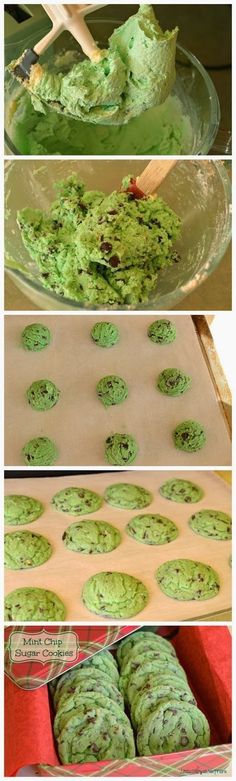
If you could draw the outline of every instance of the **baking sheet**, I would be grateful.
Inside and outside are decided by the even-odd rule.
[[[56,592],[66,606],[66,621],[104,622],[104,617],[89,612],[83,604],[81,598],[82,585],[90,576],[102,571],[120,571],[135,576],[143,581],[149,592],[149,601],[145,609],[129,620],[129,624],[146,623],[150,621],[157,623],[186,620],[227,609],[231,607],[231,569],[229,563],[231,551],[231,541],[218,542],[197,535],[188,527],[188,520],[194,511],[205,508],[218,509],[225,512],[231,513],[231,490],[227,483],[212,472],[183,471],[179,472],[153,471],[138,472],[134,474],[129,471],[121,473],[106,473],[60,477],[15,479],[7,479],[5,487],[7,494],[20,493],[39,499],[45,505],[45,513],[36,521],[26,526],[14,527],[5,527],[9,531],[26,529],[46,535],[53,547],[53,554],[50,560],[39,567],[26,571],[15,571],[5,570],[5,594],[18,587],[29,586],[47,588]],[[125,527],[129,520],[140,512],[136,510],[127,511],[114,508],[105,503],[96,513],[88,514],[88,518],[108,521],[121,530],[123,540],[116,550],[106,554],[88,555],[73,552],[66,549],[62,540],[62,534],[70,524],[87,516],[73,517],[56,511],[50,504],[50,500],[57,491],[69,486],[82,486],[94,490],[103,495],[106,487],[112,483],[121,481],[141,485],[153,493],[153,502],[142,512],[159,513],[170,518],[177,524],[179,531],[178,539],[168,544],[159,546],[151,546],[138,543],[126,534]],[[177,558],[188,558],[212,565],[219,575],[221,587],[218,595],[212,599],[198,602],[193,601],[183,602],[171,599],[162,593],[153,574],[163,562]],[[189,505],[175,503],[162,497],[159,493],[159,488],[164,481],[176,477],[193,480],[204,489],[204,497],[200,502]],[[109,623],[118,623],[113,621],[109,618]]]
[[[120,330],[120,342],[110,349],[99,348],[91,339],[90,332],[95,322],[108,319],[107,316],[70,315],[44,316],[6,316],[5,321],[5,465],[23,465],[22,448],[30,438],[46,435],[55,441],[60,452],[55,465],[72,466],[105,466],[105,440],[112,433],[130,433],[137,439],[139,450],[134,466],[223,466],[231,464],[231,446],[228,428],[190,316],[168,316],[176,325],[178,335],[174,343],[163,346],[154,344],[147,336],[147,328],[156,318],[152,315],[109,316],[109,320],[117,324]],[[196,453],[186,453],[175,448],[172,439],[172,432],[179,423],[188,419],[194,419],[202,423],[206,431],[207,441],[204,447]],[[32,409],[26,400],[26,391],[32,382],[44,378],[53,380],[61,391],[61,397],[57,405],[49,411],[39,412]],[[192,387],[185,395],[175,398],[167,397],[156,389],[156,380],[160,372],[167,367],[177,367],[192,376]],[[109,374],[117,374],[127,381],[130,396],[121,404],[106,409],[97,397],[96,386],[99,379]],[[35,321],[45,323],[51,330],[53,337],[51,345],[46,349],[37,353],[25,352],[20,343],[21,332],[26,325]]]

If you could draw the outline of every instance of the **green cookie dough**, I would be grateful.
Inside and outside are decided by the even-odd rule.
[[[122,666],[120,680],[120,690],[126,694],[128,685],[132,674],[138,669],[142,669],[142,665],[153,661],[158,664],[158,670],[168,673],[168,671],[175,671],[176,676],[182,677],[183,668],[179,664],[177,658],[170,657],[169,652],[166,652],[159,648],[146,648],[142,651],[141,647],[134,648]]]
[[[53,497],[51,503],[56,510],[66,513],[69,515],[78,516],[82,514],[96,512],[102,506],[103,500],[97,493],[88,489],[79,487],[69,487],[57,492]]]
[[[29,403],[35,410],[42,411],[50,409],[56,405],[60,397],[60,391],[52,381],[45,379],[47,380],[40,380],[33,382],[27,391],[27,398]]]
[[[171,368],[162,371],[158,378],[157,382],[157,386],[160,391],[164,394],[175,397],[180,395],[186,392],[190,388],[191,384],[191,377],[187,375],[179,369]]]
[[[94,342],[99,346],[105,348],[109,348],[115,345],[119,341],[120,335],[118,327],[114,324],[110,322],[96,322],[91,331],[91,336]]]
[[[108,375],[110,376],[103,377],[98,383],[96,387],[97,394],[102,403],[106,407],[122,403],[126,399],[128,395],[128,388],[126,382],[121,378],[115,375]]]
[[[31,497],[22,495],[9,495],[4,497],[4,516],[5,524],[10,525],[19,525],[28,524],[38,519],[44,513],[44,508],[41,502]]]
[[[180,702],[176,700],[167,699],[163,701],[156,706],[155,711],[148,716],[138,730],[137,735],[137,746],[139,755],[144,756],[169,753],[204,747],[208,747],[210,743],[210,730],[209,725],[205,716],[196,706],[186,702]]]
[[[100,59],[90,61],[87,57],[81,61],[79,54],[75,53],[73,67],[67,66],[67,72],[60,72],[56,66],[35,64],[31,66],[29,78],[23,83],[32,96],[33,102],[40,111],[45,112],[45,105],[64,115],[95,124],[110,125],[122,125],[151,107],[161,105],[169,95],[175,82],[175,57],[178,28],[163,33],[151,6],[144,5],[122,25],[114,30],[108,41],[108,48],[102,51]],[[16,65],[21,62],[21,58],[9,64],[8,70],[14,73]],[[18,80],[22,83],[22,76],[17,76]]]
[[[109,486],[105,491],[105,501],[109,504],[115,507],[125,509],[141,509],[147,506],[151,503],[153,498],[150,492],[142,487],[127,483],[116,483]]]
[[[169,320],[165,319],[160,319],[155,321],[149,326],[148,331],[148,335],[151,340],[155,343],[160,344],[165,344],[172,343],[176,338],[176,328],[174,323]]]
[[[134,671],[132,673],[127,683],[127,688],[125,692],[125,696],[128,703],[132,705],[133,700],[137,690],[139,690],[146,682],[148,677],[153,680],[161,680],[164,676],[168,675],[170,679],[177,679],[180,686],[182,681],[184,687],[186,687],[187,679],[185,672],[176,658],[169,661],[162,661],[159,659],[154,659],[149,661],[145,661]]]
[[[31,466],[48,466],[53,464],[57,460],[58,454],[57,448],[54,442],[47,437],[38,437],[28,441],[23,447],[22,451],[26,465]]]
[[[217,510],[212,510],[204,509],[191,516],[189,523],[192,530],[203,537],[211,538],[215,540],[230,540],[232,537],[232,518],[227,514]]]
[[[49,559],[52,553],[52,546],[46,538],[39,534],[21,530],[5,534],[4,539],[4,564],[6,568],[13,570],[26,569],[39,566]]]
[[[74,680],[65,682],[59,690],[57,698],[57,709],[61,710],[68,699],[70,699],[73,694],[94,693],[99,693],[105,695],[114,701],[124,710],[124,700],[122,695],[118,688],[111,680],[107,674],[95,669],[91,670],[90,669],[86,671],[83,670],[84,676],[79,676]]]
[[[121,535],[117,528],[107,522],[96,520],[83,520],[72,524],[64,531],[62,538],[67,548],[74,551],[86,554],[93,554],[106,553],[111,551],[118,547],[121,542]]]
[[[174,599],[181,600],[204,600],[213,598],[218,594],[220,587],[220,583],[218,574],[212,567],[201,562],[184,559],[178,559],[166,562],[159,567],[156,573],[156,579],[162,591],[168,596]]]
[[[32,351],[40,351],[45,348],[50,344],[51,338],[50,330],[44,325],[36,323],[26,326],[22,333],[21,338],[22,344],[25,350]]]
[[[131,519],[127,525],[126,530],[129,535],[139,542],[150,545],[160,545],[169,543],[178,537],[178,527],[169,519],[158,514],[147,514],[145,515],[139,515]]]
[[[176,655],[175,651],[171,643],[161,636],[157,634],[153,631],[140,630],[133,633],[127,637],[120,641],[117,650],[117,657],[118,663],[121,667],[124,661],[127,657],[134,647],[138,647],[141,643],[146,642],[146,648],[152,647],[156,645],[157,647],[162,648],[167,651],[168,650],[170,655],[175,657]]]
[[[135,308],[148,301],[152,292],[156,290],[159,270],[173,263],[173,245],[180,234],[181,222],[179,218],[160,197],[137,199],[129,192],[114,192],[108,195],[94,191],[85,192],[84,184],[73,174],[67,180],[55,183],[59,198],[51,204],[48,212],[27,207],[18,212],[17,221],[23,242],[31,258],[35,263],[43,286],[65,298],[76,301],[86,307],[95,308],[128,306]]]
[[[126,434],[119,434],[118,433],[109,436],[106,440],[105,447],[105,453],[106,459],[110,464],[115,465],[124,465],[132,463],[135,459],[137,455],[138,451],[138,446],[135,439],[132,435]]]
[[[194,503],[199,501],[203,498],[204,494],[203,490],[196,484],[189,481],[176,478],[177,479],[171,479],[167,481],[160,487],[159,491],[162,496],[169,500],[180,503]]]
[[[203,447],[206,442],[206,434],[203,427],[199,422],[191,420],[187,420],[179,424],[173,432],[173,436],[175,447],[186,452],[195,452],[199,450]]]
[[[170,678],[168,675],[156,681],[149,678],[143,686],[143,687],[139,689],[133,699],[131,707],[131,720],[134,727],[141,727],[147,717],[155,711],[161,700],[176,700],[196,705],[196,701],[187,683],[185,687],[183,681],[180,682],[178,678]]]
[[[122,758],[133,758],[135,755],[135,747],[133,733],[128,717],[123,713],[121,709],[118,715],[110,712],[110,708],[106,709],[93,705],[89,711],[84,707],[79,708],[76,714],[69,719],[59,735],[58,742],[58,753],[62,764],[73,764],[81,762],[93,762],[108,759],[112,760]]]
[[[55,737],[58,738],[62,730],[66,725],[69,719],[77,714],[82,708],[85,713],[96,707],[108,710],[117,718],[121,718],[120,714],[124,712],[116,702],[100,692],[87,693],[76,692],[70,696],[67,700],[60,704],[60,706],[55,716],[53,728]]]
[[[65,606],[56,594],[48,590],[35,587],[23,587],[10,592],[5,598],[5,607],[4,620],[8,622],[11,621],[15,622],[22,621],[60,621],[64,620],[66,615]]]
[[[135,615],[144,609],[148,601],[148,592],[144,584],[136,578],[125,573],[115,572],[101,572],[92,576],[85,582],[82,593],[82,599],[87,609],[96,614],[103,615],[114,618],[123,618]]]

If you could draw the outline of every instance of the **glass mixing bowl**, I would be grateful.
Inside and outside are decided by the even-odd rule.
[[[230,205],[231,191],[229,177],[223,162],[197,159],[193,160],[179,160],[158,190],[159,195],[165,199],[169,206],[175,210],[182,220],[182,235],[175,247],[181,258],[180,262],[159,272],[157,290],[146,307],[140,304],[140,309],[157,310],[168,310],[179,302],[189,293],[194,291],[214,270],[222,258],[229,242],[231,230],[231,209]],[[81,305],[73,301],[62,299],[57,295],[43,288],[38,276],[37,270],[24,247],[16,221],[17,210],[27,206],[46,210],[55,196],[53,182],[65,178],[75,172],[83,179],[87,188],[101,190],[108,194],[113,190],[119,188],[122,178],[132,172],[136,177],[144,169],[144,161],[136,160],[56,160],[38,161],[28,160],[7,161],[5,186],[6,202],[5,241],[7,270],[14,280],[15,284],[41,309],[56,310],[81,309]]]
[[[25,90],[17,84],[16,80],[6,73],[5,104],[5,139],[7,151],[14,154],[59,155],[164,155],[173,154],[194,155],[207,154],[211,148],[218,130],[220,119],[220,110],[218,98],[215,88],[208,74],[197,58],[178,44],[176,59],[176,81],[172,92],[163,106],[147,111],[124,126],[116,127],[97,126],[68,119],[48,109],[45,115],[35,111]],[[89,23],[93,36],[102,48],[106,47],[108,39],[115,27],[119,26],[123,22],[103,19],[95,20],[91,18]],[[6,64],[20,55],[25,48],[32,47],[48,29],[43,26],[25,40],[19,40],[14,44],[6,44],[5,55]],[[69,33],[63,33],[44,55],[41,61],[48,61],[57,54],[79,47]]]

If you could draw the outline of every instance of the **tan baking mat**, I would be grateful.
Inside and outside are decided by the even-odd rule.
[[[191,472],[138,471],[140,472],[106,473],[61,477],[14,479],[7,479],[5,487],[6,493],[20,493],[32,496],[42,501],[45,507],[45,514],[35,522],[25,527],[8,527],[8,531],[25,528],[45,535],[53,545],[53,554],[50,560],[41,566],[28,571],[5,571],[5,594],[20,586],[30,586],[46,588],[54,590],[66,605],[66,621],[104,621],[104,617],[100,617],[88,611],[82,603],[81,596],[82,587],[86,579],[97,572],[106,571],[121,571],[142,579],[149,592],[149,602],[143,611],[131,619],[131,623],[155,621],[156,623],[186,620],[229,608],[231,604],[231,569],[229,565],[229,557],[231,553],[231,541],[222,542],[210,540],[195,534],[188,526],[188,518],[197,509],[207,508],[218,509],[230,513],[231,491],[225,481],[210,472]],[[143,512],[157,512],[175,521],[179,529],[179,536],[174,542],[160,546],[149,546],[137,542],[125,533],[126,523],[139,512],[115,509],[105,503],[97,513],[90,514],[87,518],[107,520],[119,528],[122,534],[122,542],[116,550],[108,554],[86,555],[66,550],[62,540],[63,532],[76,518],[54,511],[49,502],[56,491],[68,486],[85,486],[103,495],[108,484],[122,481],[142,485],[153,493],[153,501]],[[154,573],[161,563],[178,557],[198,560],[213,566],[219,574],[221,586],[218,596],[213,599],[199,602],[192,601],[184,602],[172,600],[164,595],[155,581]],[[159,487],[165,480],[175,476],[193,480],[204,489],[204,497],[200,502],[190,505],[178,504],[160,497]]]
[[[205,363],[192,320],[190,316],[170,316],[177,326],[177,338],[172,344],[161,346],[154,344],[147,336],[148,327],[156,318],[152,316],[109,316],[109,320],[118,324],[120,331],[120,342],[110,349],[99,348],[91,339],[90,332],[94,322],[108,318],[99,316],[9,316],[5,318],[6,367],[5,408],[6,424],[5,465],[23,465],[22,447],[30,438],[46,435],[57,442],[59,450],[58,464],[65,466],[106,466],[104,447],[106,437],[115,432],[132,434],[138,442],[139,450],[134,466],[199,466],[223,466],[231,464],[231,448],[229,435],[208,369]],[[175,448],[172,439],[172,432],[180,421],[194,418],[204,425],[207,435],[207,441],[203,449],[194,454],[181,452]],[[60,401],[52,410],[44,412],[33,411],[26,399],[26,390],[34,380],[45,378],[53,380],[61,391]],[[105,408],[96,396],[96,385],[99,379],[108,374],[117,374],[125,379],[129,388],[129,398],[120,405]],[[192,376],[192,388],[185,395],[175,398],[170,398],[156,390],[156,379],[161,371],[168,367],[179,368]],[[25,325],[36,321],[47,323],[54,337],[49,348],[37,353],[26,352],[20,345],[20,335]]]

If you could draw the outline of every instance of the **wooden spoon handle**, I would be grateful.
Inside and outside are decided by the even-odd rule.
[[[141,174],[137,179],[137,187],[144,192],[147,195],[154,193],[172,169],[176,164],[177,160],[152,160],[145,168]]]

